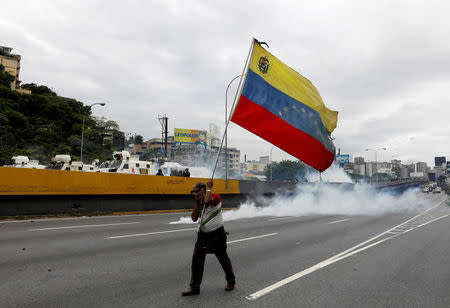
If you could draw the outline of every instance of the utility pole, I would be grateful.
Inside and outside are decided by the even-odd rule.
[[[168,118],[166,114],[163,114],[158,116],[158,119],[161,125],[162,132],[161,139],[163,143],[164,141],[164,157],[167,158],[167,153],[168,135]]]

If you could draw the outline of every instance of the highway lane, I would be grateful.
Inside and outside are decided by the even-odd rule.
[[[189,284],[190,264],[195,235],[194,224],[169,225],[187,213],[98,217],[69,219],[55,219],[0,223],[0,287],[1,307],[69,307],[90,306],[111,307],[235,306],[282,307],[295,306],[423,306],[448,307],[450,303],[448,292],[450,272],[448,264],[450,229],[450,210],[445,204],[441,204],[412,221],[395,229],[356,249],[366,249],[338,261],[331,260],[315,271],[316,266],[348,249],[366,241],[408,220],[417,213],[400,213],[377,216],[316,215],[296,217],[258,217],[225,222],[229,235],[229,252],[237,278],[237,288],[232,292],[224,292],[225,281],[223,273],[214,256],[207,257],[201,295],[194,297],[182,298],[179,293]],[[276,288],[254,299],[251,295],[306,270],[312,270],[308,274]],[[444,195],[430,195],[430,206],[442,200]],[[381,240],[385,241],[371,247],[366,247]]]

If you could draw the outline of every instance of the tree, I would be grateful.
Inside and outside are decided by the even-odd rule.
[[[152,149],[145,151],[144,152],[140,157],[140,159],[144,161],[148,161],[151,159],[155,158],[162,157],[163,153],[163,152],[161,148],[154,148],[156,149]]]
[[[362,175],[351,173],[347,174],[349,175],[351,179],[357,182],[360,181],[364,180],[365,177]]]
[[[20,87],[26,89],[30,90],[33,94],[41,95],[40,94],[44,95],[48,95],[57,96],[57,94],[49,88],[46,86],[41,85],[37,85],[34,83],[28,83],[30,84],[25,84]]]
[[[391,179],[391,176],[385,173],[376,173],[372,175],[371,180],[371,181],[380,182],[385,181]]]
[[[27,84],[23,86],[32,90],[32,95],[24,94],[10,90],[10,75],[4,71],[4,67],[0,66],[0,165],[8,163],[12,156],[23,155],[28,155],[30,159],[39,159],[42,164],[49,163],[51,158],[56,154],[69,154],[76,160],[80,154],[83,117],[85,121],[85,134],[83,154],[89,159],[111,157],[113,150],[119,150],[123,149],[124,135],[120,130],[118,123],[104,118],[98,119],[91,116],[89,108],[77,100],[58,96],[46,86],[38,86],[34,84]],[[113,135],[112,144],[107,146],[102,146],[102,136],[107,131]]]
[[[135,143],[138,144],[142,144],[144,143],[143,138],[144,137],[140,135],[136,135],[135,139]]]
[[[437,184],[440,186],[446,186],[446,182],[447,178],[445,175],[440,175],[437,180]]]
[[[270,180],[271,170],[272,167],[272,179],[276,181],[283,181],[294,180],[305,181],[307,172],[314,172],[313,168],[308,166],[300,161],[283,160],[280,162],[273,162],[267,166],[265,173],[266,177]]]
[[[398,166],[394,166],[393,165],[392,170],[395,173],[396,177],[396,178],[400,179],[401,177],[401,168]]]

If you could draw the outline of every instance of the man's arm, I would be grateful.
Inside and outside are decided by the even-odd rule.
[[[201,197],[200,195],[195,197],[195,204],[191,214],[191,217],[194,222],[198,220],[199,216],[199,212],[201,204]]]
[[[210,205],[212,201],[212,194],[211,190],[213,186],[213,180],[211,179],[207,182],[206,186],[207,186],[205,195],[204,196],[204,204],[206,205]]]

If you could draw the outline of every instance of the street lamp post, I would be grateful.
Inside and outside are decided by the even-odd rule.
[[[82,133],[81,136],[81,144],[80,157],[80,161],[83,162],[83,152],[84,138],[84,134],[85,118],[85,114],[83,111]],[[92,108],[92,106],[97,105],[105,106],[105,103],[95,103],[88,106],[90,108]]]
[[[226,190],[228,187],[228,181],[227,183],[228,176],[228,158],[227,139],[227,131],[225,130],[225,152],[224,150],[225,156],[225,186]],[[228,118],[227,105],[227,100],[228,92],[229,88],[233,81],[242,76],[240,75],[238,75],[232,79],[229,83],[226,89],[225,102],[225,128],[227,127]]]

